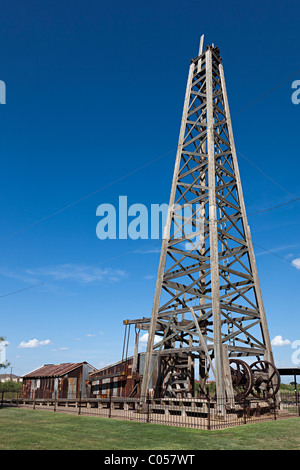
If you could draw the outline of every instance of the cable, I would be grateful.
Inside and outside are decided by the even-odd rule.
[[[89,194],[46,216],[6,236],[1,238],[0,241],[1,242],[18,234],[44,221],[49,219],[58,214],[83,201],[91,197],[101,191],[117,183],[143,169],[153,163],[160,160],[174,151],[178,148],[174,148],[166,153],[150,161],[138,168],[130,172],[105,186],[102,187]],[[243,108],[231,116],[235,116],[256,103],[275,90],[281,86],[298,73],[300,73],[300,69],[291,75],[283,81],[261,96],[254,101]],[[246,157],[238,151],[238,153],[245,159],[259,170],[264,175],[288,194],[294,197],[269,176],[262,171],[259,167]]]
[[[166,153],[150,161],[138,168],[126,174],[114,181],[106,185],[83,197],[54,212],[36,221],[31,224],[24,227],[6,236],[1,238],[0,241],[1,242],[18,234],[44,221],[49,219],[54,216],[85,200],[117,183],[145,168],[151,164],[165,157],[177,149],[172,149]]]
[[[247,109],[255,104],[266,96],[270,94],[272,92],[277,89],[285,83],[294,76],[299,73],[300,73],[300,70],[297,71],[287,78],[282,82],[274,87],[270,90],[254,101],[250,103],[239,111],[232,115],[234,116],[238,115],[246,109]]]
[[[283,206],[288,205],[296,201],[300,200],[300,197],[297,198],[292,200],[285,203],[280,204],[266,209],[261,210],[248,214],[248,216],[250,216],[265,212],[273,210]]]
[[[141,249],[137,249],[135,250],[130,250],[121,254],[117,256],[112,257],[82,268],[82,270],[89,269],[113,260],[118,259],[129,254],[136,253]],[[251,216],[273,210],[283,206],[285,206],[300,200],[300,196],[290,201],[269,208],[263,209],[249,214],[246,216]],[[0,296],[0,298],[6,297],[32,288],[37,287],[41,285],[47,284],[47,282],[41,282],[43,283],[36,284],[26,288],[19,290]],[[263,250],[291,264],[293,263],[289,260],[280,256],[273,252],[253,242],[253,244],[257,246]],[[155,243],[147,244],[144,248],[150,247],[158,244],[160,242],[153,242]],[[272,182],[276,183],[273,179]],[[289,194],[291,193],[286,192]]]
[[[82,268],[81,270],[89,269],[100,265],[101,264],[118,259],[129,254],[136,253],[140,251],[140,249],[136,249],[134,250],[130,250],[119,255],[101,261],[87,266]],[[265,209],[248,214],[250,216],[265,212],[276,209],[283,206],[288,205],[296,201],[300,200],[300,197],[287,202],[277,205],[270,208]],[[257,246],[268,253],[273,255],[293,265],[291,261],[271,251],[252,241],[253,245]],[[31,289],[38,286],[47,284],[47,282],[41,282],[43,283],[36,284],[23,289],[19,290],[0,296],[0,298],[6,297],[23,291]],[[147,248],[158,244],[161,241],[159,241],[152,243],[148,244],[143,248]]]
[[[33,289],[31,288],[37,287],[46,283],[43,282],[38,284],[37,284],[15,291],[2,295],[0,297],[1,298],[16,294],[17,293],[22,292],[26,290]]]
[[[130,250],[121,254],[93,264],[87,266],[81,269],[83,270],[92,268],[100,265],[120,258],[126,255],[134,253],[138,253],[140,250],[141,249],[137,249],[133,250]],[[156,242],[145,245],[144,248],[147,248],[158,244],[161,241],[156,241]]]
[[[114,181],[83,197],[52,213],[47,216],[42,218],[27,226],[0,239],[0,242],[12,237],[46,220],[91,197],[101,191],[117,183],[143,169],[155,162],[158,161],[177,149],[173,147],[173,149],[139,167]],[[250,103],[239,111],[231,116],[235,116],[252,106],[269,94],[281,86],[294,76],[300,72],[300,70],[298,70],[283,81],[264,94],[254,101]],[[281,188],[284,192],[292,197],[295,197],[255,164],[239,151],[236,152],[243,157],[266,177],[276,185]],[[296,198],[288,202],[266,209],[249,214],[247,215],[252,215],[272,210],[282,206],[287,205],[299,200],[300,198]],[[121,257],[139,250],[131,250],[120,255],[89,266],[82,269],[86,269]],[[0,296],[1,298],[15,294],[45,284],[45,282],[33,285],[29,287]],[[279,258],[292,264],[290,261],[268,250],[253,242],[253,244],[259,247],[265,251]]]
[[[277,182],[267,174],[254,163],[250,160],[244,155],[240,152],[238,151],[236,152],[246,160],[258,170],[267,178],[271,181],[281,189],[287,194],[292,197],[296,197],[284,188]]]
[[[79,272],[95,267],[113,260],[118,259],[129,254],[136,253],[140,251],[140,249],[136,249],[134,250],[130,250],[119,255],[101,261],[81,268]],[[27,290],[43,285],[49,284],[49,282],[45,281],[38,284],[35,284],[25,288],[2,295],[0,295],[0,298],[6,297]],[[144,248],[147,248],[158,244],[161,241],[156,241],[156,242],[145,245]],[[50,282],[56,282],[54,281],[56,280],[52,281]]]
[[[117,256],[112,257],[82,268],[81,270],[85,270],[94,267],[98,266],[101,264],[118,259],[129,254],[139,252],[140,248],[135,250],[130,250],[121,254]],[[280,207],[288,205],[296,201],[300,200],[300,197],[284,203],[280,204],[269,208],[260,210],[249,214],[246,216],[251,216],[269,211],[276,209]],[[6,297],[17,293],[37,287],[41,285],[47,284],[47,282],[41,282],[43,283],[36,284],[23,289],[18,290],[7,294],[1,295],[0,298]],[[293,265],[288,259],[284,258],[269,250],[253,242],[252,243],[268,253],[273,255],[283,260],[288,262]],[[161,242],[154,242],[156,243],[147,244],[144,248],[150,247],[156,245]]]
[[[121,254],[122,255],[115,256],[87,266],[82,268],[81,270],[85,270],[94,267],[98,266],[101,264],[118,259],[129,254],[139,252],[140,248],[135,250],[130,250]],[[41,283],[30,286],[26,288],[22,289],[6,294],[0,296],[2,298],[12,295],[43,285],[47,284],[47,281]],[[267,209],[248,214],[250,216],[260,213],[276,209],[282,206],[287,205],[299,200],[300,198],[297,198],[293,200]],[[268,253],[277,257],[293,265],[291,261],[271,251],[252,241],[253,245],[257,246]],[[159,241],[149,244],[147,244],[144,248],[150,247],[158,244],[161,241]],[[56,281],[51,281],[54,282]]]

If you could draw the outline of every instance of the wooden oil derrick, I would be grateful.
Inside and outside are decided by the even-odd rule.
[[[231,397],[233,393],[229,362],[232,358],[253,356],[257,360],[264,360],[273,363],[273,357],[252,242],[245,207],[234,141],[222,62],[219,49],[212,44],[203,51],[203,35],[198,55],[190,64],[169,204],[169,211],[163,237],[151,317],[128,321],[149,332],[145,363],[140,395],[146,397],[151,371],[151,360],[154,350],[160,359],[161,374],[159,384],[160,392],[165,395],[192,394],[196,360],[199,366],[200,390],[204,390],[205,378],[209,370],[215,378],[218,398]],[[238,376],[239,370],[233,373],[233,379]],[[160,341],[154,342],[155,335],[160,337]]]

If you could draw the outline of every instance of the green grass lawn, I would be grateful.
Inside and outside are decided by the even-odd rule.
[[[213,431],[179,428],[148,423],[138,423],[93,417],[64,414],[41,410],[29,410],[17,408],[1,408],[0,413],[0,450],[178,450],[259,450],[291,450],[300,449],[300,419],[297,418],[245,425],[229,429]]]

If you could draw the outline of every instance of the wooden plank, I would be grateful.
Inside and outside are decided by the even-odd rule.
[[[207,106],[207,140],[208,162],[209,201],[210,252],[211,262],[211,284],[212,288],[213,320],[214,353],[215,363],[215,373],[217,398],[222,399],[225,397],[225,387],[223,373],[223,360],[221,334],[221,312],[220,305],[219,282],[218,242],[217,228],[216,205],[215,178],[214,133],[214,125],[213,102],[212,96],[213,92],[212,61],[211,49],[206,50],[206,92],[207,96],[206,100]]]
[[[193,347],[188,347],[172,348],[162,349],[159,354],[159,355],[163,356],[182,355],[186,354],[186,353],[203,351],[203,350],[202,346],[191,346]]]
[[[224,376],[225,378],[226,396],[228,400],[232,403],[233,403],[234,397],[234,392],[232,382],[230,367],[229,360],[228,350],[228,346],[224,344],[222,345],[223,357]]]
[[[204,338],[203,337],[201,330],[199,326],[198,320],[196,316],[192,307],[190,307],[190,310],[193,317],[194,321],[199,337],[202,348],[205,353],[207,359],[210,365],[210,367],[215,378],[216,378],[216,374],[215,369],[208,351],[206,343]]]

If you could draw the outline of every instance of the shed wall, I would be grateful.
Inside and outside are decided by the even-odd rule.
[[[89,364],[82,364],[81,366],[60,377],[23,377],[22,394],[22,398],[42,398],[46,399],[63,398],[75,399],[81,397],[83,398],[87,396],[86,385],[89,375],[94,369],[89,366]]]

